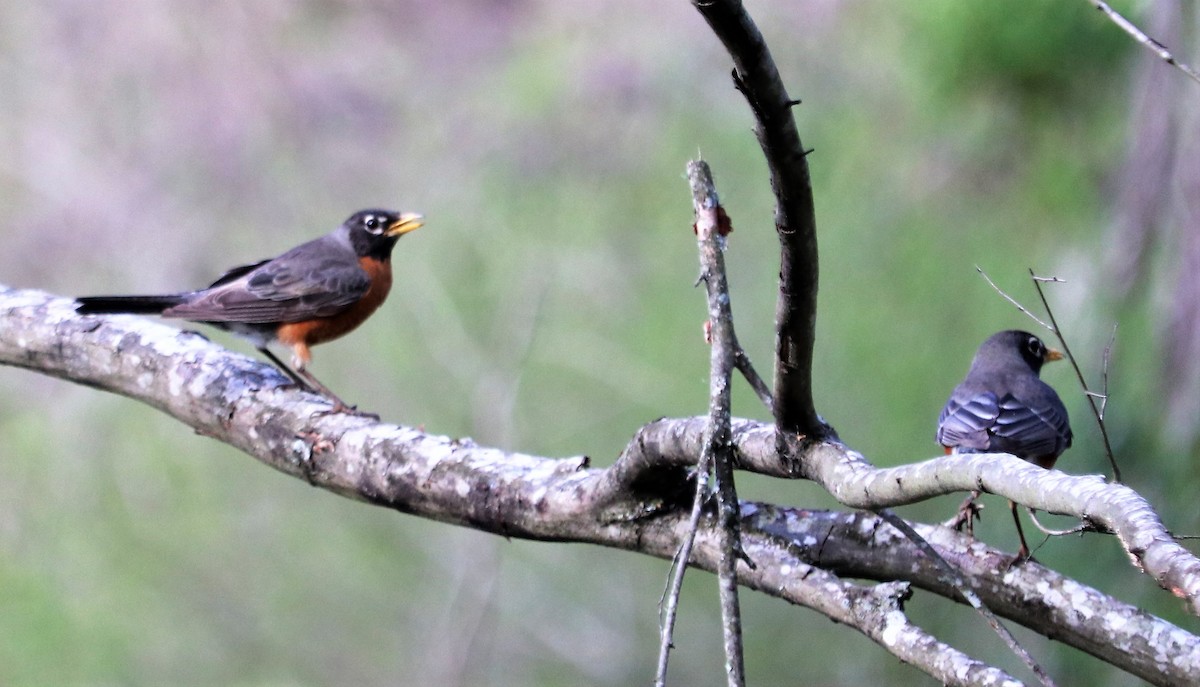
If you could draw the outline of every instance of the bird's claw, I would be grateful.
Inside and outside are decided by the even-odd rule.
[[[345,404],[337,400],[330,409],[313,412],[313,416],[321,416],[343,414],[367,418],[376,421],[381,420],[380,415],[372,412],[359,410],[357,406]]]
[[[965,500],[960,506],[954,517],[945,522],[945,526],[952,528],[957,531],[964,532],[970,537],[974,538],[973,526],[975,520],[981,519],[981,515],[984,505],[978,502],[976,495],[972,495]]]

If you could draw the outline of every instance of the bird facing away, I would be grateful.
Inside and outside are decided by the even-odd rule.
[[[940,415],[936,437],[947,453],[992,452],[1008,453],[1047,469],[1052,468],[1058,458],[1073,442],[1067,412],[1057,393],[1038,377],[1044,363],[1061,359],[1063,355],[1026,331],[1010,330],[994,334],[982,343],[975,356],[965,379],[954,389]],[[1029,553],[1014,502],[1009,501],[1021,543],[1018,559],[1027,558]]]
[[[423,226],[422,215],[369,208],[355,213],[331,233],[298,246],[277,257],[229,269],[207,288],[165,295],[95,296],[77,298],[76,311],[81,314],[153,314],[211,325],[246,337],[300,387],[322,394],[334,403],[334,413],[352,409],[305,369],[312,359],[310,347],[339,337],[358,327],[384,302],[392,284],[391,253],[400,236]],[[292,367],[285,365],[266,346],[276,341],[292,349]]]

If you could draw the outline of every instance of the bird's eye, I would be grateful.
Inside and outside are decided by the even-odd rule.
[[[374,216],[368,216],[364,221],[364,226],[369,230],[373,232],[379,229],[380,224],[378,218]]]
[[[1041,341],[1036,337],[1031,336],[1027,342],[1027,347],[1029,351],[1034,357],[1039,358],[1044,357],[1044,347]]]

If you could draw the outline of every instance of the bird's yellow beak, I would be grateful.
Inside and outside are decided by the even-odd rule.
[[[386,229],[385,234],[390,237],[397,237],[417,229],[423,226],[423,216],[415,213],[404,213],[393,223]]]
[[[1063,359],[1063,355],[1062,352],[1056,349],[1047,347],[1044,357],[1044,361],[1047,362],[1055,361]]]

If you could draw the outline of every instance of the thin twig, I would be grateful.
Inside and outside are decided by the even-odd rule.
[[[1020,311],[1025,314],[1047,330],[1054,331],[1054,327],[1039,318],[1019,302],[1004,291],[977,265],[976,269],[978,272],[998,294],[1008,301]]]
[[[668,585],[659,606],[663,608],[660,631],[660,644],[654,683],[656,687],[665,687],[667,670],[670,651],[673,647],[673,631],[677,617],[679,600],[683,584],[684,576],[694,543],[708,489],[709,475],[711,468],[711,454],[702,455],[696,469],[696,489],[691,512],[683,540],[672,562]]]
[[[1064,356],[1069,360],[1100,429],[1106,455],[1113,470],[1113,481],[1121,482],[1120,470],[1115,460],[1105,423],[1103,410],[1106,406],[1108,398],[1107,375],[1109,358],[1116,329],[1114,328],[1113,336],[1104,352],[1104,391],[1100,394],[1091,391],[1082,372],[1061,331],[1041,287],[1042,282],[1055,283],[1065,283],[1065,280],[1055,276],[1043,277],[1036,275],[1033,270],[1029,269],[1030,276],[1048,317],[1049,322],[1044,321],[1014,298],[1002,290],[980,267],[976,266],[978,272],[996,292],[1033,320],[1054,334],[1062,347]],[[1097,406],[1096,397],[1102,398],[1102,404]]]
[[[721,555],[718,565],[719,598],[722,613],[726,676],[729,687],[745,687],[742,628],[737,573],[737,562],[744,557],[740,540],[740,511],[734,480],[734,460],[730,443],[731,411],[731,384],[735,360],[736,337],[723,253],[727,236],[732,230],[732,224],[720,204],[710,168],[704,161],[693,161],[686,166],[693,197],[700,264],[705,277],[709,319],[711,324],[709,416],[703,452],[712,454],[718,506],[718,539]]]
[[[1112,350],[1117,332],[1118,325],[1114,324],[1110,338],[1103,351],[1102,358],[1102,380],[1103,392],[1100,397],[1101,403],[1099,410],[1099,418],[1103,420],[1106,410],[1107,403],[1109,398],[1108,386],[1108,376]]]
[[[1102,528],[1098,527],[1095,523],[1085,520],[1074,526],[1066,529],[1054,529],[1044,526],[1038,519],[1034,509],[1027,509],[1029,515],[1035,526],[1044,534],[1048,537],[1064,536],[1081,533],[1090,532],[1105,532]]]
[[[999,619],[964,582],[959,571],[941,556],[935,548],[889,507],[874,511],[882,518],[903,534],[945,573],[947,582],[955,587],[964,600],[978,612],[1001,638],[1009,648],[1030,670],[1036,674],[1045,687],[1054,687],[1055,683],[1051,677],[1020,644],[1008,629],[1001,623]]]
[[[758,374],[745,351],[735,338],[734,345],[735,366],[741,373],[769,412],[773,412],[774,403],[771,391],[763,379]]]
[[[1166,46],[1146,34],[1135,25],[1113,9],[1104,0],[1086,0],[1103,13],[1119,27],[1140,43],[1152,51],[1161,59],[1168,64],[1174,66],[1194,81],[1200,84],[1200,74],[1188,65],[1176,59]]]
[[[1100,407],[1093,396],[1088,393],[1089,387],[1083,374],[1063,334],[1058,325],[1041,286],[1042,281],[1062,282],[1057,278],[1039,278],[1030,267],[1029,272],[1034,285],[1052,326],[1051,327],[1063,349],[1063,353],[1070,363],[1085,394],[1101,434],[1106,455],[1113,470],[1113,481],[1122,482],[1120,470],[1116,462]],[[1107,387],[1103,395],[1107,398]]]

